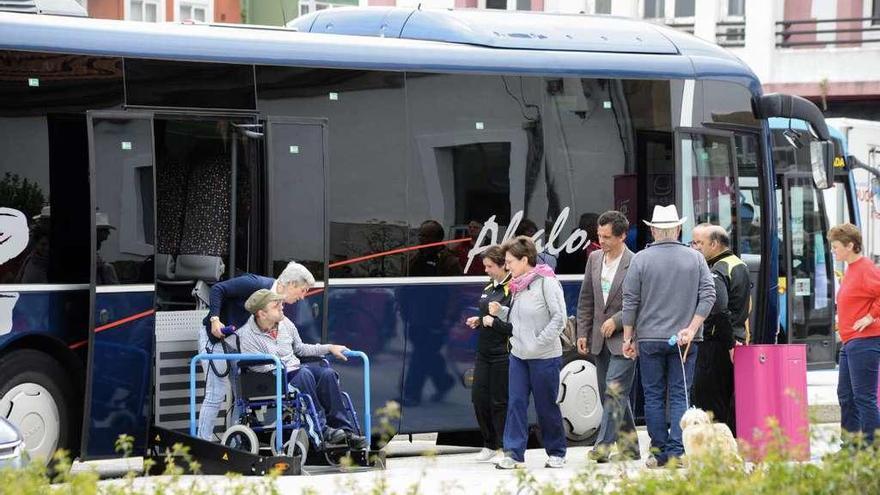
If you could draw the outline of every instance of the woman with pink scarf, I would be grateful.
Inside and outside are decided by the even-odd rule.
[[[535,244],[529,237],[519,236],[503,244],[507,268],[514,277],[511,282],[512,302],[510,307],[490,302],[489,313],[511,323],[513,329],[510,354],[508,406],[503,441],[505,456],[496,466],[499,470],[523,467],[528,434],[528,420],[527,413],[530,397],[533,395],[544,447],[549,457],[545,466],[551,468],[562,468],[565,462],[566,446],[561,413],[557,401],[562,348],[559,336],[564,328],[566,310],[562,288],[551,268],[546,265],[536,265],[538,255]]]

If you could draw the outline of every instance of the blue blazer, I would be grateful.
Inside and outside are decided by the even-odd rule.
[[[250,317],[250,313],[244,308],[244,304],[248,297],[260,289],[271,289],[276,279],[252,274],[246,274],[212,285],[210,293],[210,309],[205,321],[206,326],[210,329],[209,320],[211,316],[218,316],[224,325],[233,325],[237,329],[242,327]]]

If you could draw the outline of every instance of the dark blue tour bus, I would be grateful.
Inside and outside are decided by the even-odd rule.
[[[136,452],[143,452],[150,424],[185,431],[188,425],[188,368],[204,314],[204,290],[213,283],[246,272],[275,277],[291,258],[308,265],[320,284],[304,302],[285,309],[307,341],[339,342],[366,352],[372,360],[372,403],[402,403],[395,431],[459,434],[477,429],[469,398],[476,336],[465,324],[486,281],[478,254],[487,246],[521,231],[535,236],[555,263],[573,313],[597,214],[613,208],[625,212],[633,226],[627,243],[637,250],[651,240],[642,222],[656,205],[675,204],[688,219],[684,241],[695,222],[711,221],[727,228],[754,275],[753,342],[809,342],[811,362],[833,364],[833,346],[807,337],[823,331],[829,339],[834,293],[819,275],[831,258],[812,199],[829,184],[834,151],[820,111],[806,100],[784,95],[762,95],[759,81],[741,61],[716,46],[662,26],[613,17],[478,11],[437,11],[397,8],[327,10],[297,19],[286,28],[193,24],[153,24],[0,12],[0,413],[20,427],[34,456],[65,446],[87,459],[115,456],[114,442],[120,433],[134,435]],[[774,168],[769,117],[795,117],[811,124],[801,137],[806,161],[781,172]],[[359,411],[363,403],[359,363],[337,365]],[[786,325],[779,325],[779,277],[791,288]]]

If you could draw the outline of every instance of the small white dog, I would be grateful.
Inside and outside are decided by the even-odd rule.
[[[721,456],[727,462],[742,465],[742,460],[738,453],[738,445],[729,427],[722,423],[713,423],[708,413],[701,409],[692,407],[685,412],[680,421],[680,425],[682,429],[682,441],[686,457],[690,463],[702,458]]]

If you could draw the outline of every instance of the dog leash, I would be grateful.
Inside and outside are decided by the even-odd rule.
[[[678,336],[673,334],[668,341],[670,346],[676,346],[679,354],[684,388],[684,393],[686,405],[686,410],[690,408],[688,390],[688,385],[685,370],[685,364],[686,360],[692,340],[689,340],[684,349],[684,352],[678,344]]]

